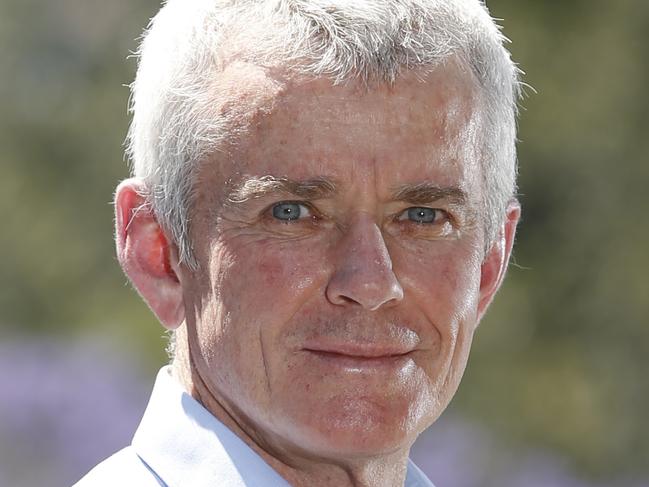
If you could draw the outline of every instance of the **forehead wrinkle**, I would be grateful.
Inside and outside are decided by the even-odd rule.
[[[318,199],[327,197],[337,192],[337,188],[334,180],[328,177],[321,176],[303,181],[296,180],[286,177],[278,177],[267,175],[260,177],[250,177],[246,178],[231,191],[228,196],[227,201],[231,203],[243,203],[252,199],[258,199],[273,193],[288,193],[300,198],[311,199]]]

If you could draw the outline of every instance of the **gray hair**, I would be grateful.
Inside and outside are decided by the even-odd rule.
[[[131,109],[133,117],[127,140],[134,175],[143,179],[149,191],[147,197],[161,225],[178,247],[180,260],[196,269],[189,232],[195,174],[201,160],[214,151],[228,138],[225,116],[214,111],[214,87],[218,88],[219,73],[226,55],[251,60],[258,65],[278,65],[290,70],[316,77],[325,76],[338,83],[357,79],[369,84],[379,82],[392,83],[404,69],[431,68],[455,56],[470,69],[481,94],[483,125],[482,168],[485,198],[483,206],[487,243],[492,242],[504,217],[507,204],[516,194],[516,116],[520,89],[519,72],[504,45],[505,39],[480,0],[169,0],[151,22],[140,45],[138,73],[132,87]]]

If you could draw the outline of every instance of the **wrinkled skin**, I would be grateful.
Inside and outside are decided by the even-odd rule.
[[[391,87],[383,86],[366,91],[354,84],[333,87],[329,80],[280,77],[255,66],[233,63],[223,74],[225,86],[231,85],[230,95],[219,100],[221,110],[230,114],[237,137],[203,164],[196,185],[191,236],[200,270],[193,271],[169,258],[179,285],[165,299],[177,299],[169,326],[186,319],[179,329],[176,372],[187,389],[295,485],[402,485],[408,451],[417,436],[441,414],[456,390],[465,367],[474,330],[500,284],[511,248],[519,207],[511,205],[497,241],[486,255],[480,204],[483,194],[479,147],[480,121],[472,79],[452,62],[429,73],[406,73]],[[320,191],[307,191],[270,183],[263,177],[290,178],[295,184],[318,181]],[[156,313],[156,300],[141,292]]]

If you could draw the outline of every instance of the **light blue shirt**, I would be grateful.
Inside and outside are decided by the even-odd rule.
[[[229,487],[291,487],[288,483],[255,452],[184,390],[172,376],[168,365],[160,370],[146,411],[130,445],[99,464],[77,483],[74,487]],[[418,467],[409,461],[405,487],[434,487]]]

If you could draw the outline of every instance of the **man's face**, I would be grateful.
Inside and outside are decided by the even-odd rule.
[[[452,398],[463,372],[479,314],[483,229],[478,217],[482,198],[481,171],[476,148],[481,127],[474,112],[475,94],[467,75],[451,64],[426,75],[403,75],[392,88],[380,87],[367,92],[353,84],[335,87],[327,80],[286,81],[271,78],[259,68],[240,64],[223,73],[224,83],[233,85],[234,95],[222,103],[222,110],[239,110],[232,128],[240,135],[228,148],[216,154],[202,167],[197,183],[191,233],[201,270],[181,274],[187,317],[187,334],[196,371],[211,393],[258,444],[277,451],[329,458],[363,456],[406,451],[419,433],[436,419]]]

